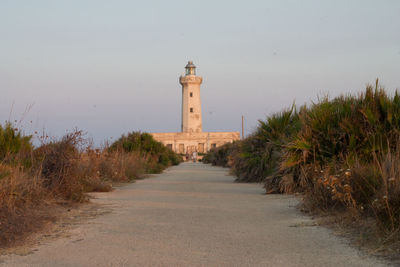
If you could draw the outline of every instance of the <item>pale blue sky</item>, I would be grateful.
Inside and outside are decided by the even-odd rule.
[[[298,105],[315,100],[318,95],[360,92],[377,77],[391,93],[400,86],[400,0],[283,1],[207,1],[171,1],[73,0],[66,1],[46,0],[0,0],[0,121],[24,118],[24,130],[29,133],[43,128],[52,135],[58,136],[75,127],[85,130],[98,143],[110,137],[117,138],[123,133],[135,130],[160,132],[180,130],[181,88],[177,80],[188,60],[193,60],[198,67],[198,74],[204,77],[202,88],[203,127],[205,131],[221,131],[240,130],[241,114],[245,115],[247,134],[257,125],[257,120],[290,105],[295,100]],[[26,116],[21,115],[29,105],[34,105]]]

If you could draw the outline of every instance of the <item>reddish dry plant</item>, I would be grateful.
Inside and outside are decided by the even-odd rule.
[[[335,202],[352,209],[357,207],[356,202],[352,196],[353,190],[351,186],[351,169],[341,170],[334,175],[330,174],[329,169],[325,170],[315,170],[315,188],[321,188],[314,190],[322,192],[326,194],[325,198],[330,198],[331,201]]]
[[[27,173],[20,167],[12,167],[0,163],[0,248],[17,241],[22,237],[24,233],[32,231],[41,227],[41,223],[45,218],[49,219],[49,215],[44,212],[48,209],[41,209],[45,206],[48,206],[51,199],[50,193],[43,188],[42,181],[38,175],[31,175]]]

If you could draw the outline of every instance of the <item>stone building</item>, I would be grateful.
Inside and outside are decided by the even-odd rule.
[[[185,68],[185,75],[180,77],[179,81],[182,86],[182,103],[181,126],[181,132],[163,133],[151,133],[154,138],[169,147],[174,151],[182,154],[191,153],[194,151],[201,153],[207,153],[211,148],[220,146],[228,142],[232,142],[240,139],[240,132],[202,132],[202,115],[201,110],[200,87],[202,81],[202,77],[196,75],[196,67],[190,60]]]

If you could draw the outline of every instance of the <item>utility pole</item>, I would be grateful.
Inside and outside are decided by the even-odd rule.
[[[244,138],[244,117],[242,114],[242,141]]]

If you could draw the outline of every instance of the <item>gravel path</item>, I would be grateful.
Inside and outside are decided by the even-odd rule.
[[[376,260],[361,254],[356,250],[348,246],[345,241],[334,236],[327,229],[314,225],[310,219],[296,210],[297,201],[293,196],[275,195],[266,195],[259,184],[239,184],[233,182],[234,178],[227,175],[226,169],[201,164],[185,163],[179,166],[171,168],[162,174],[120,188],[110,193],[96,193],[95,203],[100,203],[113,211],[85,222],[71,230],[70,236],[46,242],[35,248],[34,253],[25,256],[11,255],[0,257],[0,266],[336,266],[386,266]]]

